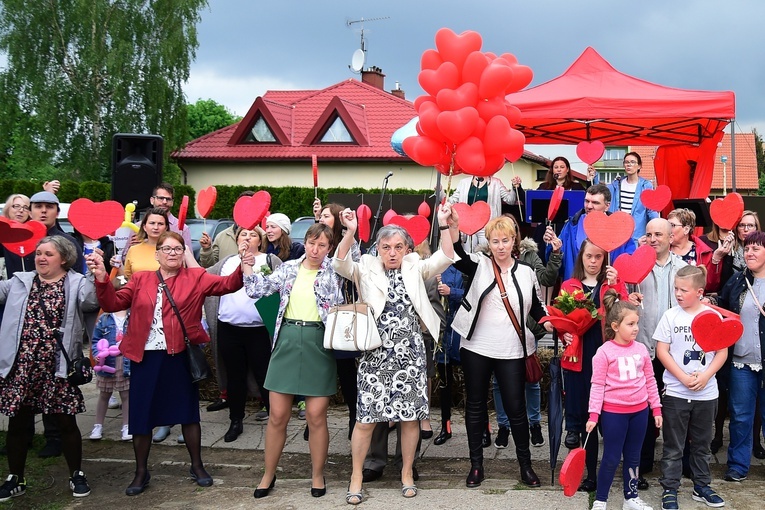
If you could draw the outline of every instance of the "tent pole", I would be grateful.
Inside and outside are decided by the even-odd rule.
[[[731,161],[732,173],[731,171],[732,179],[732,192],[736,192],[736,168],[735,145],[735,119],[732,119],[730,123],[731,141]]]

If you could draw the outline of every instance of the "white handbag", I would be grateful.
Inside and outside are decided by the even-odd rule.
[[[327,315],[323,343],[324,348],[329,350],[352,351],[366,351],[375,349],[381,346],[382,342],[371,306],[361,301],[360,288],[355,271],[354,274],[354,282],[359,294],[359,300],[357,301],[354,294],[353,302],[331,307]]]

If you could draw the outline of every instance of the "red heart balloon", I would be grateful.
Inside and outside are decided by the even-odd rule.
[[[26,229],[32,233],[31,237],[22,242],[10,243],[2,243],[6,249],[22,257],[26,256],[34,252],[39,241],[47,235],[47,227],[40,222],[32,220],[22,224],[20,228]],[[29,268],[25,270],[32,270]]]
[[[671,188],[666,185],[660,185],[655,189],[647,189],[642,192],[640,196],[640,200],[646,208],[655,211],[662,211],[670,203],[672,196]]]
[[[390,220],[389,224],[397,225],[400,226],[406,230],[412,238],[415,246],[416,246],[423,242],[427,238],[430,231],[430,224],[428,220],[422,216],[416,215],[409,218],[399,215],[395,215]]]
[[[410,136],[403,140],[402,147],[405,153],[413,160],[417,163],[423,166],[433,166],[442,161],[447,153],[447,148],[445,144],[427,136]]]
[[[471,82],[467,82],[455,89],[443,89],[438,92],[437,97],[437,106],[443,111],[455,111],[465,107],[475,107],[478,102],[478,87]]]
[[[486,168],[486,159],[482,142],[479,138],[471,136],[457,146],[455,153],[455,159],[464,172],[470,175],[483,175]]]
[[[484,136],[484,149],[487,154],[504,154],[514,149],[516,140],[513,136],[512,132],[513,130],[505,116],[501,115],[497,115],[489,120],[486,125],[486,130]]]
[[[576,149],[576,153],[583,162],[589,165],[593,164],[599,160],[603,156],[605,149],[603,142],[596,140],[592,142],[583,141],[578,144]]]
[[[0,243],[17,243],[29,240],[33,234],[30,230],[24,227],[22,223],[17,222],[4,217],[0,216]]]
[[[474,130],[477,122],[479,118],[477,110],[473,107],[465,107],[455,111],[442,111],[435,120],[440,131],[450,141],[455,144],[459,144],[468,138]]]
[[[425,69],[419,72],[418,81],[424,90],[429,94],[435,97],[440,90],[445,88],[452,89],[457,88],[460,84],[458,67],[453,62],[443,62],[436,70],[429,69]]]
[[[370,237],[370,220],[372,215],[371,210],[367,204],[361,204],[356,211],[358,225],[357,232],[358,230],[359,239],[363,242],[368,242]]]
[[[125,217],[125,211],[123,207],[119,202],[115,201],[94,202],[86,198],[80,198],[71,203],[68,213],[68,219],[76,230],[88,237],[92,239],[98,239],[104,236],[112,234],[121,227]]]
[[[515,64],[511,66],[513,70],[513,78],[505,92],[507,94],[519,91],[529,85],[533,78],[533,71],[529,66]]]
[[[447,138],[440,130],[437,124],[437,119],[441,111],[437,104],[429,102],[423,104],[419,111],[419,119],[417,124],[420,134],[425,135],[437,141],[446,142]]]
[[[448,61],[454,64],[461,69],[467,58],[472,52],[480,50],[482,45],[482,39],[479,33],[472,31],[465,31],[458,35],[450,29],[443,28],[438,30],[435,36],[435,40],[436,46],[440,55],[444,61]]]
[[[739,319],[735,318],[729,318],[721,319],[717,313],[711,310],[705,310],[692,319],[691,330],[697,344],[706,352],[710,352],[727,348],[736,343],[743,334],[743,325]]]
[[[435,104],[436,98],[432,96],[428,95],[421,95],[416,98],[413,104],[415,111],[420,112],[420,108],[426,103]]]
[[[423,52],[421,59],[421,70],[430,69],[437,69],[443,62],[441,55],[434,49],[428,49]]]
[[[463,203],[456,203],[451,206],[458,213],[459,219],[459,230],[467,235],[472,235],[484,228],[490,219],[491,215],[491,210],[489,204],[483,201],[477,201],[470,205]]]
[[[498,96],[503,97],[506,89],[512,81],[514,76],[513,70],[509,65],[501,63],[496,59],[493,63],[486,67],[482,73],[478,92],[480,99],[486,99],[493,98]]]
[[[508,161],[512,162],[516,162],[522,157],[524,153],[525,135],[520,131],[516,129],[512,129],[510,133],[514,141],[513,149],[504,154],[504,156]]]
[[[213,209],[217,199],[217,190],[215,186],[210,186],[199,191],[196,203],[198,211],[203,218],[207,218]]]
[[[463,82],[471,82],[477,85],[480,83],[481,75],[486,67],[489,65],[489,61],[484,53],[480,51],[471,52],[466,59],[462,71],[462,78]]]
[[[507,107],[504,98],[500,97],[496,97],[488,100],[479,100],[476,106],[480,118],[487,122],[496,116],[500,115],[506,117],[507,117]]]
[[[423,201],[418,207],[418,213],[419,215],[424,217],[429,218],[431,211],[431,209],[427,201],[423,200]]]
[[[187,215],[188,211],[189,201],[189,197],[186,195],[183,196],[179,209],[177,226],[179,231],[182,232],[184,228]]]
[[[575,495],[581,483],[584,472],[586,457],[586,451],[580,447],[571,450],[568,454],[561,468],[559,475],[559,481],[563,489],[565,496],[570,497]]]
[[[710,215],[715,224],[724,229],[731,230],[735,229],[743,214],[744,208],[744,204],[742,196],[738,193],[732,192],[725,197],[716,199],[710,204]]]
[[[398,215],[393,209],[390,209],[384,214],[382,224],[383,222],[383,226],[387,226],[391,221],[392,218]]]
[[[550,202],[548,206],[548,212],[547,217],[550,222],[554,221],[560,207],[564,194],[565,190],[562,186],[556,185],[551,196]]]
[[[634,220],[631,215],[620,211],[607,215],[603,212],[597,211],[593,211],[585,215],[584,224],[584,229],[587,236],[595,245],[608,252],[612,251],[626,242],[631,239],[634,228]]]
[[[612,264],[617,271],[620,278],[625,282],[631,284],[639,284],[650,274],[656,261],[656,252],[650,245],[643,245],[636,249],[633,254],[624,253],[618,256]]]
[[[271,196],[267,191],[261,190],[250,197],[246,196],[239,198],[235,204],[233,212],[234,219],[237,225],[246,229],[251,230],[263,220],[269,210],[271,203]]]

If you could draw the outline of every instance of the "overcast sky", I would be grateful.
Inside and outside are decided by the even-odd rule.
[[[383,68],[388,91],[398,82],[411,101],[423,93],[417,82],[421,52],[435,47],[434,36],[439,27],[449,27],[457,33],[472,29],[483,36],[483,51],[510,52],[534,71],[533,87],[560,75],[590,45],[617,69],[638,78],[668,86],[704,90],[734,90],[736,97],[737,132],[749,132],[754,126],[765,135],[765,29],[765,1],[759,0],[642,0],[543,0],[529,1],[501,0],[417,0],[376,2],[360,0],[297,1],[213,0],[202,14],[197,54],[185,92],[189,101],[211,98],[243,116],[256,98],[270,89],[320,89],[356,75],[348,69],[352,54],[360,45],[361,22],[348,25],[348,21],[386,17],[390,18],[363,22],[368,64]],[[556,148],[537,146],[527,148],[550,158],[558,154]]]

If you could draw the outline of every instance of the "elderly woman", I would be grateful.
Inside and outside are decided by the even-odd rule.
[[[143,271],[133,274],[127,285],[119,290],[114,289],[105,270],[102,256],[95,254],[88,256],[88,264],[96,279],[96,288],[100,305],[107,313],[131,308],[131,318],[120,348],[124,356],[131,361],[131,371],[129,425],[133,440],[136,463],[135,477],[126,490],[128,496],[141,494],[149,483],[148,458],[152,441],[151,434],[153,427],[180,423],[191,460],[190,476],[202,487],[212,486],[213,480],[204,467],[201,456],[201,435],[198,385],[193,382],[187,364],[186,355],[177,355],[186,350],[184,327],[191,344],[203,344],[210,340],[201,323],[202,305],[207,296],[229,294],[242,288],[242,273],[240,265],[226,277],[211,275],[201,268],[187,268],[183,265],[186,248],[182,237],[174,232],[164,232],[157,240],[155,255],[159,268],[155,271]],[[243,262],[252,262],[252,254],[245,254]]]
[[[401,471],[402,495],[408,498],[416,496],[412,467],[420,433],[419,421],[428,418],[429,408],[427,396],[426,353],[420,326],[420,318],[433,337],[438,337],[440,321],[429,300],[424,281],[444,271],[453,261],[454,255],[449,239],[442,239],[441,249],[425,260],[421,260],[414,250],[413,240],[403,228],[393,225],[380,228],[376,240],[377,256],[363,255],[357,263],[349,256],[358,223],[354,212],[346,209],[342,217],[346,232],[338,247],[333,264],[340,276],[360,282],[360,294],[365,302],[371,305],[383,343],[379,348],[364,353],[358,369],[357,423],[351,439],[353,470],[346,498],[347,503],[356,505],[362,502],[363,465],[376,423],[393,421],[401,423],[401,448],[403,465]],[[447,222],[452,212],[451,203],[439,207],[438,220],[442,230],[448,228]]]
[[[72,269],[77,260],[76,247],[62,236],[50,236],[42,238],[36,247],[34,271],[18,272],[9,280],[0,282],[0,302],[15,313],[6,313],[0,328],[0,338],[5,339],[0,345],[0,412],[9,416],[7,442],[9,474],[6,481],[0,488],[0,501],[23,495],[27,489],[24,474],[27,451],[32,439],[29,427],[33,414],[38,413],[54,416],[60,430],[64,455],[71,475],[70,486],[75,497],[89,496],[91,490],[81,469],[82,453],[81,433],[76,422],[76,414],[85,411],[83,395],[78,387],[70,384],[67,379],[67,362],[59,352],[63,345],[70,360],[81,358],[84,325],[82,311],[96,311],[97,303],[92,281]]]
[[[22,223],[26,222],[30,216],[30,200],[26,195],[20,194],[11,194],[8,198],[3,209],[3,216],[9,219]]]
[[[247,394],[248,373],[252,372],[268,413],[269,401],[268,391],[264,387],[271,351],[271,338],[260,314],[255,306],[256,301],[248,296],[244,288],[234,293],[220,297],[214,296],[205,299],[205,312],[208,319],[213,352],[216,352],[216,365],[219,372],[224,372],[224,378],[227,382],[230,426],[224,437],[224,442],[233,442],[242,434]],[[237,245],[243,247],[254,256],[255,268],[268,268],[269,273],[281,265],[282,261],[275,254],[265,254],[260,251],[266,242],[265,232],[258,226],[251,230],[239,227],[236,232]],[[226,276],[234,272],[241,263],[241,255],[235,254],[224,258],[206,270],[212,274]]]
[[[471,468],[466,480],[467,487],[479,487],[484,478],[482,438],[487,411],[487,387],[493,371],[500,389],[502,403],[508,417],[524,484],[539,488],[540,482],[532,467],[529,444],[530,434],[525,401],[525,355],[536,352],[535,338],[525,322],[528,315],[538,322],[545,314],[540,289],[534,269],[517,261],[513,256],[514,241],[518,234],[509,218],[501,217],[490,221],[485,228],[491,255],[471,254],[468,258],[462,251],[459,242],[458,218],[451,226],[450,230],[456,253],[462,259],[454,265],[469,277],[472,282],[452,323],[452,328],[463,337],[460,353],[465,380],[466,396],[465,418],[470,452]],[[495,273],[501,278],[507,296],[502,296]],[[544,327],[549,331],[553,328],[547,322]]]
[[[327,425],[327,412],[330,396],[337,392],[336,365],[332,353],[323,348],[324,323],[330,307],[343,301],[340,282],[327,257],[333,242],[331,229],[324,224],[313,224],[305,235],[305,254],[298,259],[286,262],[267,275],[245,266],[245,290],[252,299],[278,293],[280,297],[271,358],[264,386],[269,391],[270,411],[265,440],[265,472],[254,493],[254,498],[266,497],[275,484],[277,467],[286,439],[286,429],[290,419],[292,402],[295,395],[304,395],[306,399],[306,419],[310,433],[309,444],[312,467],[311,496],[320,497],[326,494],[324,468],[328,454],[329,436]]]
[[[696,217],[694,212],[685,208],[679,208],[671,211],[667,217],[671,227],[672,240],[670,247],[670,251],[678,256],[689,265],[704,265],[707,269],[707,281],[706,292],[716,291],[720,286],[722,266],[720,262],[724,256],[728,254],[731,248],[731,244],[725,244],[713,250],[698,237],[693,234],[696,224]]]

